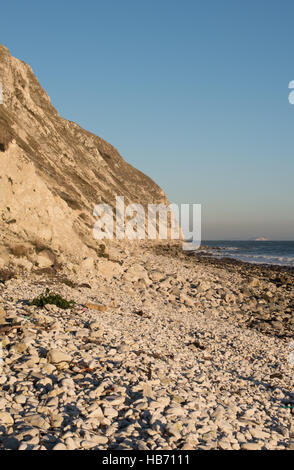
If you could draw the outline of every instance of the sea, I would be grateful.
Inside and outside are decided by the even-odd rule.
[[[221,241],[217,240],[213,241],[202,241],[200,251],[212,256],[220,258],[231,258],[251,263],[283,266],[294,267],[294,241]]]

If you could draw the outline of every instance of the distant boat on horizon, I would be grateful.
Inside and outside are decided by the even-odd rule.
[[[256,241],[269,241],[267,238],[263,237],[259,237],[254,240]]]

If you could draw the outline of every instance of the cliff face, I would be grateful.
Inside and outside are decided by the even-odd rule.
[[[32,266],[45,266],[59,259],[77,261],[88,256],[97,255],[101,249],[93,237],[93,228],[95,220],[92,214],[95,205],[102,202],[115,207],[115,195],[124,196],[126,204],[136,202],[145,205],[149,203],[159,204],[168,202],[164,192],[148,177],[124,161],[116,149],[102,139],[83,129],[78,125],[62,118],[51,104],[48,96],[39,83],[29,65],[11,56],[7,48],[0,45],[0,80],[3,86],[3,104],[0,104],[0,265],[16,259],[21,264],[28,260]]]

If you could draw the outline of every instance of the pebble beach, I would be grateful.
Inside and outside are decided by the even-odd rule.
[[[80,275],[78,271],[50,272],[41,271],[28,276],[20,273],[0,283],[0,337],[2,344],[0,371],[0,448],[16,450],[277,450],[294,449],[294,410],[292,340],[294,332],[293,301],[293,271],[203,258],[183,252],[178,246],[141,245],[116,246],[110,250],[109,259],[102,260],[100,272]],[[76,303],[66,311],[52,304],[41,308],[30,305],[31,300],[41,294],[47,288]]]

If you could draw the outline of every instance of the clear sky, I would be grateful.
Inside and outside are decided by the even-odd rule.
[[[262,236],[274,239],[294,240],[294,105],[290,105],[288,84],[294,77],[294,0],[104,0],[53,0],[49,2],[15,0],[0,4],[0,42],[8,47],[13,55],[29,63],[61,115],[76,122],[112,143],[127,161],[152,177],[166,192],[170,201],[180,203],[201,203],[203,214],[203,239],[245,239]]]

